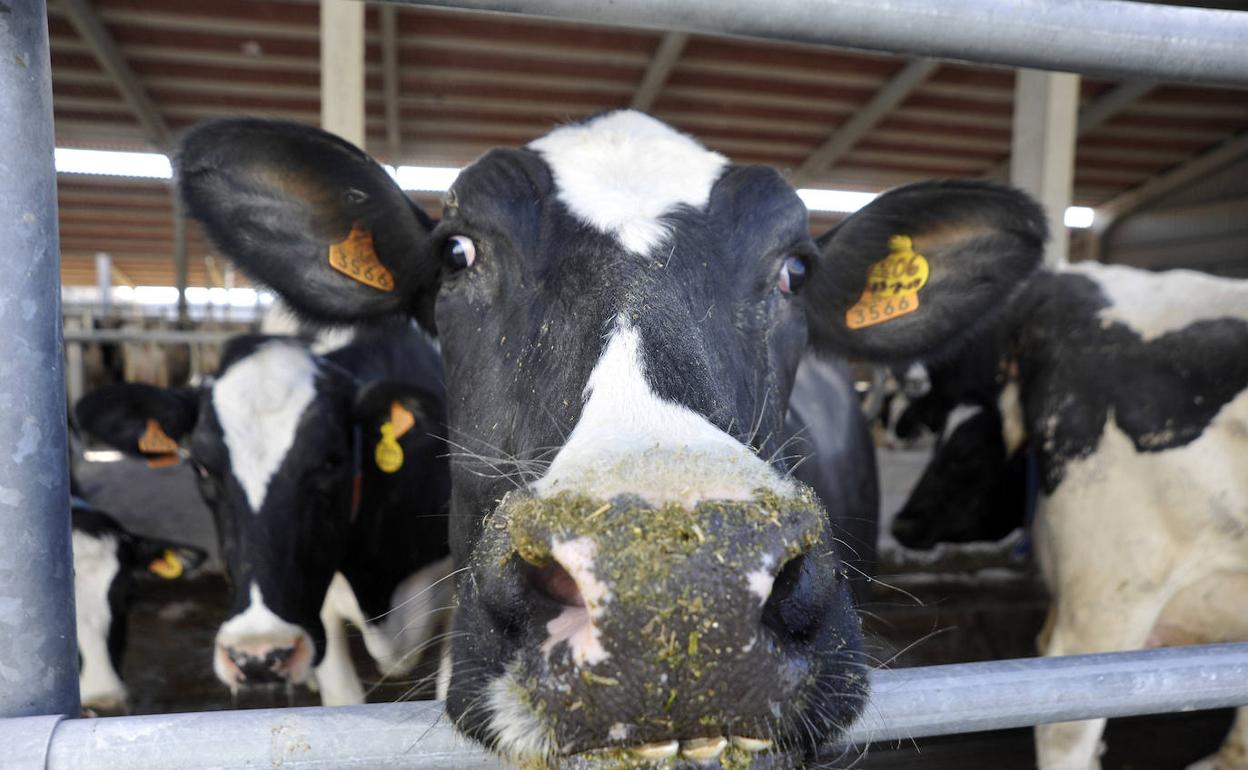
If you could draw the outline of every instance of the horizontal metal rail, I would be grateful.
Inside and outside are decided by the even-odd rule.
[[[181,330],[171,329],[97,329],[81,330],[65,329],[63,340],[67,343],[147,343],[172,344],[202,344],[222,343],[242,333],[238,330],[230,331]]]
[[[1116,77],[1248,86],[1248,13],[1108,0],[806,0],[771,0],[761,5],[755,0],[388,0],[392,2],[532,15],[590,23],[748,37],[891,52],[902,54]]]
[[[502,767],[500,761],[454,733],[438,702],[415,702],[344,707],[253,710],[57,721],[57,716],[0,720],[0,746],[4,746],[6,767],[57,770],[83,767],[116,770],[174,766],[186,770],[212,770],[243,767],[322,768],[410,768],[422,770],[465,770]],[[1248,704],[1248,644],[1225,644],[1054,658],[1038,658],[878,671],[873,674],[872,697],[865,713],[844,739],[852,744],[1028,726],[1048,722],[1208,709]]]

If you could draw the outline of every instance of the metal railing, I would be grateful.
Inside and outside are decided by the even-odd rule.
[[[174,766],[191,769],[247,766],[472,768],[498,763],[455,736],[436,704],[400,704],[324,709],[206,713],[88,720],[62,719],[77,711],[59,303],[50,80],[45,0],[8,0],[0,17],[0,213],[0,264],[16,266],[0,284],[0,597],[0,716],[0,746],[5,767],[33,768]],[[554,16],[561,18],[894,51],[911,54],[1080,72],[1248,86],[1248,14],[1102,0],[840,0],[769,0],[764,16],[754,0],[448,0],[424,3]],[[877,672],[868,712],[847,738],[855,742],[1027,725],[1042,722],[1248,704],[1248,645],[1226,645],[1104,655],[1012,661]]]

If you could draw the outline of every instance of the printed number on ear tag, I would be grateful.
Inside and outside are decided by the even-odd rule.
[[[157,575],[162,578],[170,580],[179,578],[183,574],[184,568],[182,562],[174,552],[169,549],[165,549],[161,557],[152,561],[148,567],[149,571]]]
[[[395,436],[396,431],[393,423],[388,421],[381,426],[382,437],[375,448],[375,461],[378,468],[385,473],[395,473],[402,467],[404,459],[403,451]]]
[[[859,329],[886,322],[915,311],[919,308],[919,290],[925,286],[929,277],[929,266],[926,258],[913,250],[912,238],[905,235],[894,235],[889,240],[889,255],[872,266],[868,274],[867,284],[861,297],[846,313],[846,324],[851,329]]]
[[[177,452],[178,446],[176,442],[164,432],[156,419],[150,418],[146,420],[145,433],[138,439],[137,447],[143,454],[156,454],[163,455]]]
[[[386,292],[393,291],[395,286],[393,275],[379,260],[374,247],[372,233],[359,222],[355,222],[350,232],[343,241],[329,245],[328,260],[332,268],[358,282]]]

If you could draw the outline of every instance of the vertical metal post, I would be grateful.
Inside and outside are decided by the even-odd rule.
[[[177,308],[177,317],[180,329],[187,322],[188,314],[186,292],[188,280],[188,253],[186,235],[186,220],[180,194],[176,185],[170,185],[173,222],[174,243],[175,253],[176,286],[178,291]]]
[[[1064,223],[1064,215],[1072,197],[1076,129],[1079,105],[1080,75],[1020,69],[1016,76],[1010,182],[1034,195],[1044,206],[1048,214],[1051,237],[1045,256],[1045,265],[1054,266],[1067,262],[1069,245],[1068,231]]]
[[[365,144],[365,108],[364,103],[365,85],[364,4],[350,0],[320,0],[321,127],[363,148]]]
[[[66,408],[60,316],[59,250],[49,49],[45,0],[6,0],[0,4],[0,222],[0,263],[8,267],[0,288],[0,446],[0,715],[77,714],[79,706],[67,463]]]
[[[107,317],[110,313],[111,307],[112,270],[111,255],[106,252],[97,252],[95,256],[97,283],[100,295],[99,300],[101,314]]]

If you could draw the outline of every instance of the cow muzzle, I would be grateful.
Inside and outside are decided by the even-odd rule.
[[[507,669],[505,686],[538,715],[558,753],[588,761],[599,752],[633,752],[635,759],[665,762],[674,758],[712,766],[734,754],[767,753],[779,724],[792,717],[820,677],[819,656],[808,652],[823,623],[825,605],[844,598],[844,591],[829,590],[837,575],[824,513],[810,490],[801,488],[787,497],[760,490],[753,500],[652,505],[633,495],[600,500],[565,493],[542,499],[526,492],[511,492],[485,520],[483,536],[473,556],[473,577],[483,601],[506,608],[526,607],[528,636],[522,643],[520,657]]]

